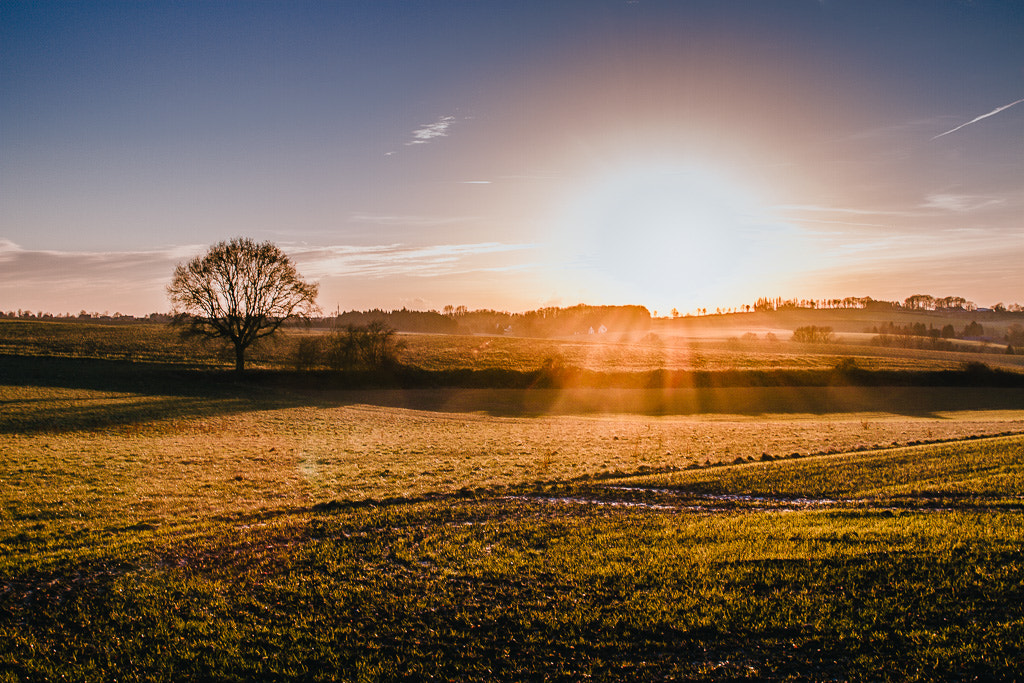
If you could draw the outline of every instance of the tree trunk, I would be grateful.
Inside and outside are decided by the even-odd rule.
[[[245,347],[236,343],[235,346],[235,372],[240,375],[244,373],[244,357]]]

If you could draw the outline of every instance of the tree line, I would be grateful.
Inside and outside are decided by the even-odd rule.
[[[946,324],[941,329],[919,322],[903,325],[899,325],[892,322],[887,322],[871,328],[871,332],[879,335],[894,336],[905,336],[926,337],[946,339],[982,339],[985,334],[984,326],[973,320],[958,332],[953,324]]]
[[[446,306],[441,310],[417,311],[404,309],[390,311],[381,309],[339,312],[332,316],[313,318],[310,322],[314,328],[343,328],[349,325],[365,326],[371,323],[382,323],[403,332],[450,334],[484,334],[546,337],[609,333],[640,332],[650,330],[652,319],[650,312],[644,306],[592,306],[583,304],[566,308],[550,307],[519,313],[487,309],[471,310],[464,306]]]
[[[902,301],[877,300],[870,297],[852,297],[824,299],[808,299],[758,298],[753,305],[753,309],[760,312],[799,309],[853,309],[963,312],[984,311],[973,302],[959,296],[936,297],[925,294],[915,294]],[[993,305],[989,310],[998,313],[1024,313],[1024,306],[1014,303],[1007,305],[1001,302]]]
[[[311,320],[321,312],[316,303],[318,284],[304,281],[286,254],[271,242],[258,243],[245,237],[215,244],[205,253],[177,266],[166,291],[173,308],[172,324],[188,337],[225,340],[234,350],[236,372],[244,372],[246,351],[257,342],[274,334],[289,320]],[[463,307],[448,307],[445,313],[402,311],[335,314],[329,324],[334,331],[325,339],[306,341],[299,354],[297,364],[313,367],[323,363],[341,369],[378,368],[393,358],[397,348],[393,336],[395,327],[425,331],[481,331],[527,335],[558,335],[618,331],[643,331],[650,327],[651,315],[643,306],[578,306],[567,308],[545,308],[525,314],[498,313],[493,311],[471,313]]]
[[[1013,354],[1024,346],[1024,325],[1016,324],[1010,325],[1000,340],[986,335],[984,326],[976,321],[971,321],[958,332],[952,324],[945,325],[940,329],[920,322],[906,325],[897,325],[891,322],[884,323],[871,329],[877,336],[872,339],[872,344],[880,346],[940,350],[974,350],[969,346],[955,344],[954,340],[969,341],[978,341],[986,343],[1001,342],[1006,344],[1006,353]]]
[[[258,243],[248,238],[238,238],[212,245],[206,254],[177,265],[166,291],[173,308],[169,322],[180,329],[183,336],[227,341],[234,350],[236,372],[244,371],[246,350],[260,340],[272,336],[289,321],[317,319],[334,330],[327,339],[309,343],[299,351],[298,362],[307,366],[324,362],[337,368],[379,367],[395,356],[394,330],[433,332],[476,332],[538,336],[643,332],[651,327],[651,312],[644,306],[590,306],[582,304],[568,308],[550,307],[524,313],[467,310],[465,306],[448,306],[442,311],[381,311],[338,313],[330,320],[322,318],[316,300],[320,285],[303,280],[286,254],[271,242]],[[961,297],[935,297],[917,294],[902,302],[877,302],[870,297],[820,300],[757,299],[754,310],[779,310],[787,308],[898,307],[914,310],[977,310],[973,303]],[[802,328],[794,338],[808,337],[805,341],[826,341],[831,335],[830,328]],[[1022,310],[1018,303],[1007,307],[1000,303],[993,310],[1001,312]],[[36,318],[31,312],[19,310],[3,317]]]
[[[645,306],[594,306],[581,304],[570,307],[546,307],[522,313],[514,313],[485,310],[470,311],[463,307],[446,307],[445,311],[457,322],[461,330],[468,333],[505,334],[545,337],[611,333],[642,332],[650,330],[652,319],[650,311]]]

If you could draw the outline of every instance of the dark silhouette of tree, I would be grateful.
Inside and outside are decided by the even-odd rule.
[[[1007,328],[1005,339],[1008,344],[1012,346],[1024,346],[1024,326],[1014,323]]]
[[[381,322],[397,331],[435,333],[456,333],[459,328],[459,324],[453,317],[444,315],[436,311],[415,311],[404,309],[388,311],[377,309],[366,311],[350,311],[338,314],[330,318],[321,319],[321,325],[341,329],[349,325],[364,326],[372,322]]]
[[[904,307],[913,310],[934,310],[935,306],[935,300],[932,296],[924,294],[916,294],[904,300]]]
[[[981,338],[984,334],[984,330],[983,326],[975,321],[971,321],[965,328],[961,336],[965,339],[976,338]]]
[[[183,336],[213,339],[218,338],[229,340],[234,346],[236,372],[244,372],[245,352],[256,340],[272,335],[289,319],[309,317],[319,310],[315,302],[319,285],[303,281],[287,256],[275,245],[269,242],[257,243],[246,237],[212,245],[206,254],[176,267],[168,292],[174,314],[173,325],[181,327]]]
[[[974,306],[964,298],[956,296],[949,296],[936,299],[935,304],[937,309],[956,310],[964,310],[969,304]]]

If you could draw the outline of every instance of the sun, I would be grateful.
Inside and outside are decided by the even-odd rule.
[[[683,163],[646,163],[626,165],[588,179],[583,188],[571,198],[558,220],[556,247],[569,277],[582,278],[602,301],[628,301],[663,308],[695,306],[735,289],[758,271],[760,257],[773,248],[764,239],[773,231],[755,193],[725,175],[703,166]]]

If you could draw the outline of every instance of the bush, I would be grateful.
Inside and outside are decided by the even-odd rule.
[[[299,339],[292,356],[294,367],[300,371],[326,367],[334,371],[377,370],[391,368],[398,365],[400,353],[405,347],[404,343],[396,338],[396,331],[379,321],[363,325],[349,325],[333,331],[325,336],[307,336]]]
[[[322,347],[322,339],[318,337],[307,336],[299,339],[294,355],[294,363],[296,370],[311,370],[321,365]]]
[[[401,352],[405,347],[405,343],[397,340],[395,330],[381,322],[375,321],[363,326],[349,325],[330,334],[327,340],[326,361],[329,368],[336,370],[378,370],[396,366]]]
[[[823,344],[830,343],[834,341],[833,331],[831,327],[804,326],[796,329],[793,334],[792,341],[800,343],[819,343]]]

